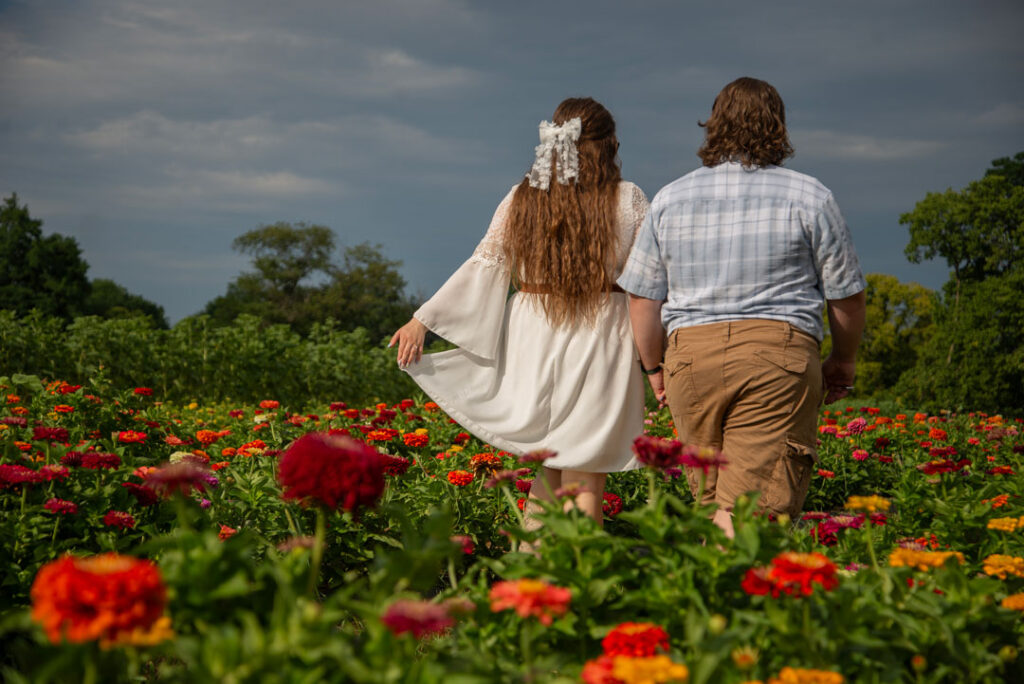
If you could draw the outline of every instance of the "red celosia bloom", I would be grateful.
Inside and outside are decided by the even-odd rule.
[[[622,511],[623,505],[621,497],[615,494],[606,491],[603,496],[602,512],[609,517],[613,517]]]
[[[447,478],[450,483],[457,486],[467,486],[473,479],[473,473],[463,470],[454,470],[447,473]]]
[[[163,614],[166,604],[166,590],[157,567],[149,561],[109,553],[88,558],[64,557],[46,564],[38,572],[31,589],[33,619],[40,623],[52,643],[58,644],[65,640],[75,643],[99,640],[109,643],[116,643],[134,633],[150,630]]]
[[[153,392],[152,388],[144,387],[136,387],[133,391],[134,395],[145,396],[152,396]]]
[[[67,442],[69,438],[69,432],[66,428],[58,427],[35,427],[33,430],[33,440],[40,441],[63,442]]]
[[[128,430],[129,431],[122,431],[118,433],[118,441],[121,443],[141,443],[145,441],[147,437],[146,433]]]
[[[280,402],[276,400],[264,400],[259,403],[260,408],[269,410],[272,409],[276,409],[280,406]]]
[[[455,535],[450,538],[452,542],[458,545],[462,548],[464,554],[469,555],[474,552],[475,548],[472,538],[466,535]]]
[[[664,473],[673,474],[679,474],[679,467],[682,463],[683,445],[677,440],[668,440],[646,435],[641,435],[635,439],[632,448],[639,462],[644,465]]]
[[[78,505],[73,502],[57,498],[51,498],[45,502],[44,507],[48,511],[65,515],[70,514],[74,514],[78,512]]]
[[[127,489],[135,498],[141,506],[150,506],[155,504],[159,501],[159,497],[156,491],[149,487],[130,482],[124,482],[121,486]]]
[[[204,492],[211,483],[209,474],[206,468],[198,464],[192,459],[164,464],[145,475],[145,483],[155,491],[167,498],[178,492],[183,496],[188,496],[193,489]]]
[[[394,602],[389,606],[381,617],[381,621],[393,634],[398,635],[409,632],[417,639],[425,636],[442,633],[456,623],[444,606],[426,601],[401,599]]]
[[[221,541],[225,541],[237,533],[237,529],[222,524],[218,533],[218,537]]]
[[[618,625],[609,632],[602,641],[602,647],[605,655],[613,656],[622,655],[633,657],[650,657],[669,650],[668,633],[661,627],[652,623],[643,623],[625,622]]]
[[[391,476],[400,476],[406,473],[412,462],[407,458],[399,456],[394,456],[382,454],[381,457],[383,461],[385,474]]]
[[[81,468],[96,470],[101,469],[117,469],[121,464],[121,460],[119,456],[115,454],[111,454],[90,452],[82,455],[80,461]]]
[[[490,590],[491,611],[495,612],[512,609],[522,618],[534,616],[544,625],[550,625],[555,617],[563,616],[567,611],[572,596],[569,589],[551,585],[544,581],[532,579],[522,579],[514,581],[501,581],[494,584]]]
[[[115,511],[112,510],[106,513],[103,518],[104,525],[112,527],[117,527],[123,529],[134,528],[136,522],[133,516],[125,512]]]
[[[281,458],[278,475],[285,499],[314,500],[332,510],[343,508],[354,512],[359,506],[371,506],[379,499],[385,486],[384,477],[385,462],[377,451],[368,445],[350,438],[338,436],[333,437],[320,433],[310,433],[301,437],[292,444]]]
[[[411,433],[407,433],[403,435],[403,440],[406,445],[412,447],[421,447],[429,445],[429,436],[425,434]]]

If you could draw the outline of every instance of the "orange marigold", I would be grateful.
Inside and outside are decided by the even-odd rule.
[[[66,640],[72,642],[100,641],[105,645],[142,642],[148,637],[166,636],[169,631],[167,622],[160,622],[166,606],[166,589],[156,565],[147,560],[110,553],[84,558],[66,556],[46,564],[38,572],[31,589],[33,619],[42,625],[50,641],[56,643]]]
[[[571,591],[566,588],[554,586],[541,580],[531,579],[523,579],[512,581],[501,581],[494,584],[490,591],[491,611],[496,612],[512,609],[522,618],[534,616],[544,625],[550,625],[555,617],[563,616],[567,611],[571,598]]]

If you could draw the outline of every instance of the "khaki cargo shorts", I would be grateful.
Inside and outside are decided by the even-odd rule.
[[[722,450],[728,465],[708,473],[701,502],[730,510],[738,497],[750,491],[759,492],[761,508],[773,513],[795,516],[802,509],[817,456],[815,447],[818,410],[824,397],[818,340],[785,322],[759,319],[709,324],[672,330],[664,362],[667,399],[681,442]],[[691,468],[686,470],[690,486],[696,496],[701,471]]]

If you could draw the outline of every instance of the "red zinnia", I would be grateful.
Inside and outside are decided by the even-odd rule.
[[[381,622],[396,636],[410,631],[416,639],[441,633],[455,624],[455,620],[450,615],[444,606],[426,601],[400,599],[391,604],[381,618]]]
[[[42,481],[63,480],[67,478],[70,471],[65,465],[43,465],[38,472],[38,475]]]
[[[121,458],[115,454],[95,453],[91,452],[82,455],[80,461],[80,467],[87,469],[117,469],[121,464]]]
[[[409,459],[404,457],[381,454],[384,465],[384,473],[390,476],[398,476],[402,475],[407,471],[411,464]]]
[[[623,655],[633,657],[650,657],[655,655],[660,651],[666,653],[669,649],[668,634],[663,628],[652,623],[643,623],[625,622],[618,625],[609,632],[601,642],[605,655]]]
[[[42,481],[42,476],[36,471],[32,469],[21,465],[11,464],[0,464],[0,489],[9,485],[24,484],[34,484]]]
[[[69,432],[66,428],[58,427],[35,427],[33,430],[33,440],[40,441],[62,442],[67,442],[69,438]]]
[[[635,439],[632,447],[638,461],[642,464],[655,470],[674,475],[679,473],[679,467],[682,463],[683,451],[683,444],[677,440],[669,440],[645,435],[641,435]]]
[[[112,510],[106,513],[103,518],[104,525],[124,529],[134,528],[136,522],[133,516],[125,512],[115,511]]]
[[[838,586],[837,567],[825,556],[819,553],[782,552],[775,557],[768,568],[753,568],[748,571],[741,586],[749,594],[765,594],[770,591],[773,597],[778,597],[782,592],[794,596],[807,596],[813,593],[813,584],[819,584],[826,592]]]
[[[136,499],[141,506],[150,506],[156,504],[159,500],[157,492],[150,487],[130,482],[124,482],[121,486],[127,489]]]
[[[44,503],[44,508],[49,511],[56,514],[57,513],[65,515],[70,514],[74,514],[78,512],[78,505],[73,502],[57,498],[51,498]]]
[[[86,558],[64,557],[46,564],[38,572],[31,589],[33,619],[42,625],[50,641],[56,644],[66,640],[75,643],[100,640],[108,644],[136,640],[145,632],[151,633],[165,611],[167,593],[158,569],[152,562],[111,553]]]
[[[613,517],[622,511],[623,506],[621,497],[615,494],[606,491],[603,496],[602,512],[609,517]]]
[[[146,433],[130,430],[125,431],[118,432],[118,441],[121,443],[141,443],[145,441],[147,437]]]
[[[275,400],[264,400],[259,403],[260,408],[265,409],[276,409],[280,406],[280,402]]]
[[[225,541],[237,533],[237,529],[222,524],[218,533],[218,537],[221,541]]]
[[[425,434],[413,433],[407,433],[403,435],[403,440],[406,445],[412,447],[421,447],[429,445],[429,436]]]
[[[378,452],[367,444],[342,436],[329,436],[322,433],[308,433],[294,442],[281,458],[278,479],[284,490],[283,499],[312,499],[333,510],[343,507],[351,512],[361,506],[372,506],[382,494],[385,484],[384,477],[385,463]]]
[[[134,395],[145,396],[151,396],[153,393],[153,389],[146,387],[136,387],[133,391]]]
[[[452,484],[460,487],[468,485],[473,479],[473,473],[463,470],[453,470],[448,473],[447,476],[448,481]]]

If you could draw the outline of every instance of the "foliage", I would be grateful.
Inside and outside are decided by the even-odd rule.
[[[13,193],[0,204],[0,300],[4,306],[21,314],[37,309],[45,314],[68,319],[83,312],[90,284],[86,276],[88,265],[82,258],[80,247],[74,238],[55,234],[44,236],[41,229],[42,221],[31,218],[27,205],[19,207],[17,194]]]
[[[1016,154],[1012,157],[1004,157],[994,160],[991,166],[986,172],[985,176],[998,175],[1004,177],[1011,185],[1019,187],[1024,185],[1024,150]]]
[[[186,402],[201,396],[211,400],[257,401],[271,394],[287,402],[328,401],[344,396],[355,401],[371,401],[398,388],[410,394],[415,386],[394,362],[393,354],[370,338],[365,330],[344,331],[332,320],[313,324],[305,339],[283,324],[267,326],[254,316],[242,315],[231,326],[214,326],[208,317],[188,317],[169,330],[156,329],[150,319],[137,317],[105,320],[93,316],[77,318],[65,329],[62,321],[33,312],[19,319],[10,311],[0,311],[0,369],[16,369],[43,376],[64,378],[81,385],[92,379],[121,386],[150,386],[166,398]]]
[[[91,283],[91,288],[83,307],[86,315],[98,316],[102,318],[120,318],[134,316],[149,316],[157,328],[165,329],[169,327],[163,307],[138,295],[130,293],[126,288],[109,279],[94,279]]]
[[[1024,412],[1024,300],[1020,297],[1024,289],[1024,267],[964,285],[958,306],[946,298],[936,310],[934,331],[919,348],[915,366],[904,373],[894,390],[909,404],[934,409],[941,407],[963,408],[969,406],[988,411],[1003,410]]]
[[[409,318],[415,307],[404,293],[405,282],[397,270],[400,263],[384,258],[379,248],[365,243],[344,248],[342,266],[337,266],[330,260],[336,244],[333,232],[325,226],[281,222],[245,232],[233,242],[234,249],[252,257],[253,271],[241,274],[229,284],[227,293],[211,301],[203,311],[217,323],[226,326],[242,313],[259,316],[268,322],[287,324],[301,334],[306,334],[314,324],[332,318],[342,330],[366,329],[374,341],[393,332]]]
[[[0,379],[9,398],[0,408],[0,464],[41,472],[44,464],[71,463],[66,476],[0,488],[0,544],[12,561],[3,568],[0,664],[8,681],[158,681],[577,682],[584,663],[600,654],[602,638],[623,622],[652,622],[668,632],[670,659],[686,665],[692,683],[768,680],[787,666],[840,672],[849,681],[937,682],[1018,680],[1024,673],[1018,649],[1024,648],[1021,612],[1001,604],[1024,588],[1024,546],[1019,528],[1024,511],[1024,490],[1017,474],[1024,466],[1023,424],[990,415],[885,415],[872,406],[824,412],[819,465],[803,521],[776,520],[753,513],[753,498],[738,502],[736,540],[726,541],[678,480],[636,470],[609,479],[625,510],[606,518],[604,530],[575,510],[554,506],[543,513],[540,532],[523,531],[512,484],[486,488],[489,461],[518,468],[515,458],[466,437],[432,404],[293,406],[279,403],[175,406],[158,393],[94,385],[79,388],[22,375]],[[51,644],[28,613],[28,587],[42,564],[65,553],[88,554],[110,549],[154,559],[169,590],[168,612],[175,635],[152,645]],[[391,474],[380,504],[359,514],[331,512],[324,527],[327,549],[319,575],[306,536],[318,526],[315,510],[282,500],[275,475],[280,450],[307,431],[345,431],[411,463],[407,472]],[[837,571],[834,584],[813,586],[808,596],[759,595],[744,586],[750,571],[774,563],[787,551],[822,553]],[[123,485],[144,483],[141,467],[158,465],[182,455],[210,462],[217,483],[200,492],[143,506]],[[570,591],[569,611],[549,624],[492,608],[489,595],[497,580],[538,579]],[[398,599],[424,600],[450,613],[457,624],[431,637],[397,633],[382,618]],[[964,556],[917,569],[900,565],[892,551],[955,550]],[[839,512],[850,496],[878,494],[892,505],[884,516]],[[114,453],[120,462],[109,469],[88,469],[67,454]],[[999,578],[990,567],[993,554],[1020,559],[1022,567]],[[652,434],[672,435],[671,420],[665,411],[648,414]],[[133,515],[135,527],[110,527],[101,520],[112,509]],[[77,513],[59,514],[44,507],[54,497],[78,504]],[[36,436],[34,427],[68,429],[66,443]],[[539,556],[511,551],[513,538],[537,542]],[[474,473],[468,485],[456,486],[445,477],[453,469]],[[144,431],[145,438],[119,439],[123,430]]]

